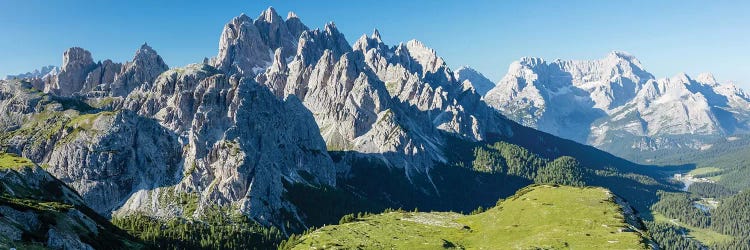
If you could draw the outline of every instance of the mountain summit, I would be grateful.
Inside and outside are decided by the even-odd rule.
[[[455,71],[455,77],[460,83],[471,85],[476,91],[479,95],[484,95],[496,86],[494,83],[479,72],[472,68],[467,66],[463,66]]]

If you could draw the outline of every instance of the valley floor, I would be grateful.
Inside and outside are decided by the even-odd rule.
[[[654,216],[654,222],[666,222],[671,223],[676,226],[686,229],[685,237],[694,239],[699,241],[705,245],[712,245],[718,243],[725,243],[730,241],[734,238],[728,235],[722,234],[706,228],[693,227],[679,221],[680,220],[665,217],[665,216],[655,211]]]

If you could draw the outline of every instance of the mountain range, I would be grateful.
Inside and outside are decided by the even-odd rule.
[[[59,72],[59,68],[57,66],[49,65],[50,66],[45,66],[40,69],[37,69],[33,71],[19,74],[15,75],[7,75],[5,79],[5,80],[20,79],[26,79],[43,78],[49,75],[50,76],[55,75]]]
[[[617,148],[634,146],[640,150],[707,146],[702,136],[715,139],[745,132],[748,121],[741,114],[750,108],[749,99],[739,88],[719,84],[706,74],[694,80],[686,76],[657,80],[633,57],[617,51],[598,61],[553,61],[527,57],[511,65],[509,74],[496,86],[480,73],[466,66],[454,72],[436,52],[417,39],[391,46],[384,43],[378,29],[350,43],[332,22],[319,29],[308,28],[294,12],[283,18],[271,7],[254,19],[244,14],[234,17],[223,27],[216,56],[183,67],[170,67],[149,44],[140,45],[129,62],[98,61],[84,48],[72,47],[63,53],[62,66],[0,81],[0,149],[3,161],[31,163],[4,170],[10,174],[21,174],[29,168],[44,174],[26,176],[31,180],[45,178],[65,186],[73,200],[54,200],[94,211],[88,218],[100,216],[144,234],[142,226],[152,222],[156,231],[173,226],[227,224],[218,214],[237,216],[274,230],[259,238],[268,241],[319,226],[335,223],[344,215],[356,212],[379,212],[389,208],[470,212],[479,206],[490,207],[527,185],[538,183],[575,186],[600,186],[591,202],[608,202],[602,208],[620,211],[648,220],[651,205],[658,201],[657,191],[675,191],[682,187],[659,168],[622,159],[601,149],[624,155]],[[2,198],[50,201],[49,196],[24,196],[4,190]],[[69,246],[85,247],[89,239],[70,237]],[[118,234],[112,236],[127,246],[134,239]],[[32,239],[37,243],[50,238],[49,232]],[[588,193],[575,188],[570,197]],[[101,228],[113,226],[97,219]]]
[[[590,145],[637,162],[651,163],[666,155],[707,150],[712,146],[741,138],[735,136],[748,133],[750,122],[750,95],[735,85],[718,83],[711,74],[705,73],[693,78],[683,73],[669,78],[658,79],[646,70],[639,60],[625,52],[614,51],[602,59],[588,61],[562,60],[546,61],[540,58],[525,57],[511,64],[507,73],[498,84],[483,97],[485,101],[508,117],[522,124],[569,139]]]

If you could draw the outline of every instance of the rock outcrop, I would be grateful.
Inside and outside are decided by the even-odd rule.
[[[52,84],[45,87],[45,92],[50,92],[50,93],[62,96],[69,96],[80,91],[83,87],[87,76],[94,68],[96,65],[94,62],[90,52],[84,49],[78,47],[74,47],[65,51],[63,55],[63,61],[61,69],[57,75],[55,80]]]
[[[106,90],[107,86],[113,83],[122,70],[123,65],[120,63],[115,63],[110,60],[105,60],[105,61],[98,63],[94,70],[89,73],[87,77],[85,82],[84,87],[81,91],[85,93],[97,90],[100,91]]]
[[[82,115],[74,118],[63,127],[63,132],[45,162],[49,166],[47,170],[68,185],[79,192],[90,207],[104,215],[108,215],[123,204],[132,194],[141,190],[173,185],[180,179],[181,148],[175,136],[155,122],[136,116],[132,111],[104,112]]]
[[[294,206],[282,199],[285,182],[335,186],[335,170],[312,116],[296,98],[278,99],[266,88],[252,80],[238,75],[228,76],[211,66],[196,64],[168,71],[157,79],[153,88],[136,90],[128,97],[125,104],[126,108],[138,111],[141,115],[154,118],[164,126],[179,134],[183,147],[183,180],[170,191],[195,194],[201,208],[209,208],[214,205],[232,206],[237,208],[263,223],[277,222],[284,219],[285,213],[295,214]],[[119,212],[136,211],[167,214],[174,212],[164,208],[170,204],[153,203],[153,198],[164,189],[136,194]]]
[[[180,178],[181,148],[175,135],[152,120],[137,116],[133,111],[107,111],[95,110],[78,100],[54,97],[35,92],[27,85],[18,82],[0,84],[0,106],[7,107],[11,117],[15,117],[15,123],[5,123],[0,130],[4,132],[0,138],[5,151],[15,152],[46,166],[46,170],[81,194],[86,204],[103,215],[108,216],[136,191],[175,184]]]
[[[114,78],[110,88],[110,94],[113,96],[127,96],[131,91],[139,86],[146,84],[151,84],[160,74],[169,69],[162,59],[151,47],[144,43],[135,54],[133,60],[124,64],[122,67],[122,71]]]
[[[495,87],[494,83],[479,72],[474,69],[467,66],[463,66],[454,72],[454,76],[456,80],[463,84],[465,88],[469,85],[480,95],[484,96],[488,92]]]
[[[110,60],[95,63],[90,52],[84,49],[76,47],[66,50],[63,56],[63,64],[59,73],[49,74],[40,80],[28,79],[39,89],[52,94],[65,97],[90,95],[97,96],[125,96],[138,86],[145,84],[153,83],[154,79],[169,68],[162,59],[149,45],[145,44],[136,52],[132,61],[124,63],[116,63]]]
[[[243,14],[233,19],[225,26],[220,39],[219,46],[219,53],[216,59],[215,67],[230,74],[236,73],[247,76],[251,76],[264,69],[270,65],[272,51],[263,41],[257,28],[253,23],[251,18]]]
[[[130,236],[120,230],[116,230],[114,226],[86,207],[82,198],[75,192],[41,168],[27,159],[9,153],[0,153],[1,160],[0,171],[0,216],[0,246],[14,249],[38,248],[40,245],[51,249],[92,249],[136,247],[142,247],[141,243],[132,241]]]

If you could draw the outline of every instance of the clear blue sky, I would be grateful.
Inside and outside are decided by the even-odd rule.
[[[497,82],[507,71],[508,64],[523,56],[532,56],[550,59],[593,59],[602,57],[612,50],[627,51],[639,58],[646,68],[658,77],[671,76],[683,71],[691,75],[706,71],[711,72],[721,81],[735,80],[746,89],[750,89],[750,67],[747,62],[750,55],[750,1],[431,1],[223,1],[219,4],[212,1],[150,0],[115,1],[49,0],[0,0],[0,75],[24,72],[46,65],[60,65],[62,52],[68,47],[79,46],[92,51],[95,60],[112,59],[116,61],[128,61],[141,43],[147,42],[159,52],[170,66],[182,66],[216,54],[220,32],[227,21],[243,12],[253,17],[269,6],[274,6],[284,18],[288,11],[295,11],[310,28],[318,28],[333,20],[351,43],[364,33],[370,34],[375,27],[379,29],[386,43],[392,44],[417,38],[432,47],[454,68],[463,65],[473,66]]]

